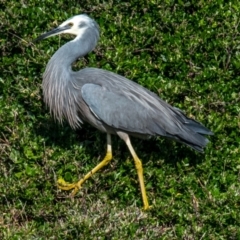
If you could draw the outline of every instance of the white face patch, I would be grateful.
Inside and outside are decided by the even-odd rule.
[[[72,27],[62,32],[63,33],[67,33],[75,35],[81,35],[86,28],[90,26],[93,27],[94,27],[94,24],[92,19],[91,19],[86,15],[77,15],[63,22],[59,27],[62,27],[68,25]]]

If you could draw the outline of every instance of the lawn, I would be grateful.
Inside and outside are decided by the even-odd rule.
[[[200,1],[196,3],[180,1],[101,1],[43,1],[11,1],[0,0],[0,47],[1,51],[0,66],[0,239],[240,239],[240,65],[240,3],[221,1]],[[149,140],[132,139],[132,143],[143,164],[145,181],[149,202],[153,207],[148,211],[142,211],[142,200],[135,165],[124,142],[117,137],[113,137],[113,159],[110,164],[88,180],[74,198],[69,198],[69,192],[57,189],[56,182],[59,176],[70,182],[76,181],[103,159],[106,151],[106,135],[85,124],[81,129],[73,130],[66,122],[59,124],[53,119],[43,101],[41,88],[42,76],[47,63],[55,51],[74,37],[70,36],[53,37],[38,43],[32,41],[41,34],[52,29],[68,18],[79,13],[86,13],[100,24],[101,36],[97,49],[72,66],[76,70],[88,66],[106,69],[122,75],[153,91],[170,104],[181,109],[189,116],[201,122],[214,132],[204,154],[198,153],[179,143],[161,138],[153,138]]]

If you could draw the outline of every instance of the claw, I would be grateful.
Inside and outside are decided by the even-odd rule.
[[[59,178],[57,182],[58,185],[58,189],[59,188],[63,190],[69,190],[75,188],[76,184],[77,183],[70,183],[66,182],[63,178]]]
[[[58,185],[65,186],[69,184],[70,183],[67,183],[61,176],[57,181]]]
[[[72,193],[69,195],[72,197],[74,197],[77,192],[81,187],[81,181],[80,181],[76,183],[69,183],[65,181],[62,177],[60,177],[57,182],[58,186],[58,188],[60,188],[62,190],[69,190],[73,189]]]

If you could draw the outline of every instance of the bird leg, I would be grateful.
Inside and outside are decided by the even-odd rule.
[[[63,190],[68,190],[73,189],[71,196],[74,196],[81,187],[82,184],[95,173],[103,167],[109,163],[109,162],[112,158],[112,152],[111,135],[109,134],[107,134],[107,152],[105,158],[94,168],[89,172],[81,179],[78,182],[74,183],[69,183],[65,182],[63,178],[58,179],[58,187]]]
[[[124,139],[132,156],[134,160],[137,171],[140,184],[141,194],[142,192],[143,206],[143,210],[146,210],[150,208],[147,197],[145,187],[143,176],[143,169],[141,161],[138,157],[133,148],[129,137],[125,138],[127,139]]]

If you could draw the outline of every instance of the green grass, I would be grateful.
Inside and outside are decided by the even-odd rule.
[[[127,2],[115,1],[101,2],[93,0],[81,4],[67,1],[9,1],[1,0],[0,43],[1,52],[0,65],[0,239],[240,239],[240,134],[240,49],[239,21],[240,3],[220,1],[200,1],[196,4],[182,1],[133,1]],[[37,44],[31,43],[34,38],[56,26],[69,17],[83,12],[87,13],[99,23],[101,30],[101,38],[96,50],[74,65],[74,69],[90,66],[111,70],[125,76],[157,93],[163,99],[200,121],[215,133],[204,154],[199,154],[180,144],[160,138],[145,141],[137,139],[132,139],[133,146],[143,163],[146,188],[152,210],[145,212],[141,211],[142,203],[138,180],[133,161],[124,143],[116,137],[113,138],[113,150],[114,158],[108,166],[88,180],[74,199],[69,198],[69,194],[56,188],[56,179],[61,176],[68,181],[76,181],[95,166],[104,157],[106,149],[106,136],[87,125],[75,132],[65,123],[61,126],[54,121],[42,100],[41,86],[42,74],[51,55],[63,44],[69,40],[70,36],[54,37]]]

